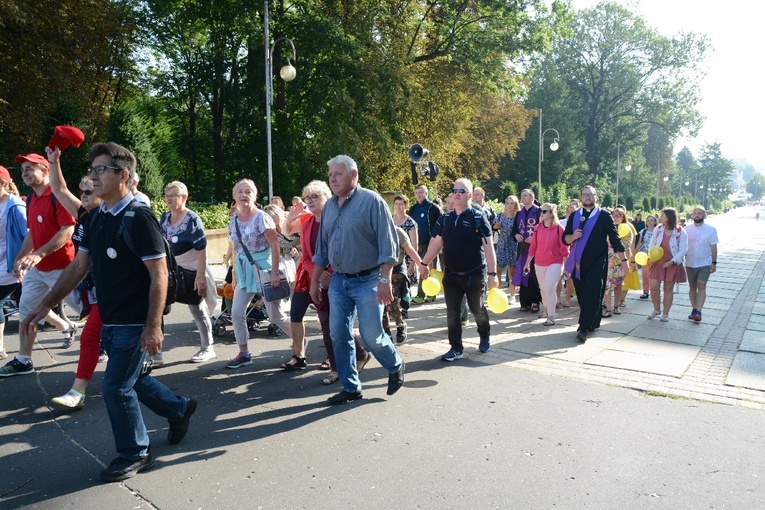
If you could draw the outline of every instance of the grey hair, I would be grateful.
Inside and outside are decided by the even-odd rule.
[[[339,155],[334,157],[327,162],[327,166],[338,165],[343,165],[346,169],[347,172],[351,172],[353,170],[358,170],[357,163],[350,157],[346,155]]]

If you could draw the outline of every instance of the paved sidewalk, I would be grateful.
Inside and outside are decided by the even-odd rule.
[[[600,329],[590,336],[584,345],[575,339],[578,309],[573,298],[572,308],[557,310],[556,326],[545,328],[535,314],[519,312],[517,305],[500,315],[492,314],[492,350],[485,355],[478,352],[478,337],[473,324],[465,328],[465,344],[473,347],[464,353],[473,360],[484,363],[497,363],[542,373],[619,386],[653,393],[763,409],[765,405],[765,229],[765,222],[754,221],[754,208],[744,208],[707,220],[719,230],[718,269],[710,278],[701,324],[686,319],[690,312],[687,284],[681,284],[675,293],[668,323],[645,319],[652,309],[650,300],[639,300],[639,292],[630,292],[621,316],[604,319]],[[410,316],[411,344],[436,355],[448,351],[445,312],[441,295],[434,303],[413,306]]]

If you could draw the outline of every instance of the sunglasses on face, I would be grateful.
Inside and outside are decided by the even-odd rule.
[[[93,192],[93,190],[80,190],[80,195],[90,196]]]
[[[461,188],[454,188],[452,191],[457,194],[465,194],[469,192],[465,189]]]
[[[315,201],[318,200],[319,196],[315,194],[309,196],[303,197],[303,199],[306,203],[310,203]]]
[[[543,209],[539,212],[542,214],[546,214],[551,212],[552,211],[547,209]]]

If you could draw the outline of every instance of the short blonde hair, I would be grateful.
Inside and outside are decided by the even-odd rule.
[[[169,189],[177,189],[179,194],[188,198],[188,189],[185,184],[179,181],[172,181],[165,186],[165,192]]]
[[[236,193],[240,187],[246,185],[255,191],[255,198],[257,198],[258,191],[256,186],[254,182],[250,179],[245,178],[238,181],[234,186],[232,190],[232,195],[235,200],[236,198]]]
[[[302,191],[302,198],[304,199],[309,196],[314,195],[321,195],[328,198],[332,195],[332,193],[328,185],[324,181],[318,180],[313,180],[304,187]]]

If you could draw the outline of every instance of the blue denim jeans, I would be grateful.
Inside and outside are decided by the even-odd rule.
[[[382,322],[383,306],[377,301],[377,290],[379,270],[365,276],[347,278],[337,273],[333,275],[328,293],[330,301],[330,330],[339,378],[346,392],[361,392],[361,384],[358,376],[353,329],[355,318],[359,316],[359,329],[362,340],[366,347],[389,373],[396,373],[403,363],[390,338],[383,330]]]
[[[147,454],[150,442],[139,405],[139,401],[155,413],[170,420],[179,420],[186,411],[186,399],[174,394],[164,385],[149,375],[142,374],[143,362],[148,355],[147,351],[142,351],[140,339],[144,326],[103,326],[101,330],[101,340],[109,359],[104,373],[102,387],[104,401],[111,423],[117,451],[120,457],[133,459]]]

